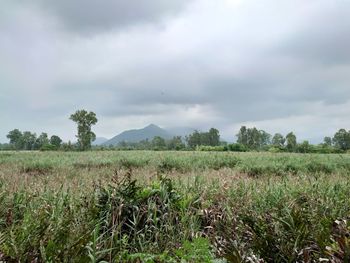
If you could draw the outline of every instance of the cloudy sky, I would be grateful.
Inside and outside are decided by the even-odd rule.
[[[6,133],[15,128],[58,135],[66,140],[74,139],[75,129],[74,123],[67,118],[76,110],[84,108],[96,112],[99,121],[94,130],[98,136],[111,137],[126,129],[142,127],[152,122],[166,128],[179,126],[203,129],[217,126],[225,139],[232,140],[241,125],[256,126],[271,133],[295,131],[300,140],[307,139],[313,142],[320,142],[325,135],[331,135],[339,128],[350,128],[350,0],[207,0],[73,0],[0,0],[0,142],[7,142]]]

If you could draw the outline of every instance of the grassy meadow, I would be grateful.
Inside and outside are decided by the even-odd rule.
[[[126,151],[91,151],[87,152],[0,152],[0,261],[11,262],[258,262],[350,262],[350,154],[319,155],[315,154],[200,152]]]

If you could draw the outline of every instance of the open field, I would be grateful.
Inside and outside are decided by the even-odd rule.
[[[258,153],[123,151],[95,152],[0,152],[0,259],[9,262],[102,262],[200,262],[318,262],[321,257],[326,262],[350,262],[350,155],[282,154]]]

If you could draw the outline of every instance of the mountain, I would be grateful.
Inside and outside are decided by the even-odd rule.
[[[117,145],[118,143],[123,141],[128,142],[139,142],[139,141],[147,139],[152,140],[155,136],[159,136],[165,139],[169,139],[173,137],[172,133],[169,132],[153,124],[151,124],[145,127],[146,128],[129,130],[123,132],[109,140],[103,143],[103,145]]]
[[[92,145],[100,145],[106,142],[107,140],[108,142],[108,139],[103,137],[96,137],[95,141],[92,142]]]

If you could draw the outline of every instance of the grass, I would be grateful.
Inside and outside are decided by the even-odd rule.
[[[0,153],[0,259],[9,262],[255,262],[313,262],[323,258],[333,262],[350,262],[350,176],[350,155],[312,155],[304,154],[175,152],[128,151],[106,152],[30,152],[14,152]]]

